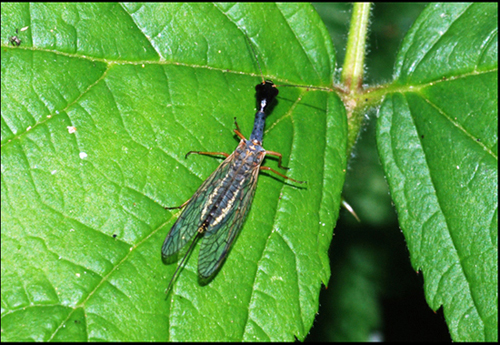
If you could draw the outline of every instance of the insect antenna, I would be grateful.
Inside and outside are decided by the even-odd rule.
[[[254,56],[255,60],[257,63],[262,80],[263,85],[265,82],[265,78],[264,80],[262,69],[259,61],[258,56],[253,46],[252,42],[249,37],[243,29],[241,29],[241,31],[245,36],[249,45],[250,48]]]
[[[259,60],[258,56],[255,49],[254,50],[254,45],[247,34],[243,29],[240,29],[241,31],[245,36],[249,45],[250,49],[251,50],[253,54],[261,75],[262,83],[263,85],[266,82],[264,76]],[[333,91],[333,89],[329,87],[321,87],[310,85],[301,85],[279,84],[274,84],[274,87],[278,88],[279,87],[292,87],[301,88],[324,91]]]

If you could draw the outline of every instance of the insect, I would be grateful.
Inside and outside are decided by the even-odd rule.
[[[234,132],[241,140],[235,151],[231,154],[219,152],[208,152],[190,151],[186,156],[194,153],[208,155],[222,155],[227,157],[187,202],[180,206],[166,209],[185,208],[180,216],[171,229],[162,246],[162,256],[164,260],[169,261],[194,237],[189,248],[177,268],[166,291],[168,292],[179,271],[198,239],[202,238],[198,261],[198,271],[200,278],[205,279],[212,277],[224,261],[241,229],[249,210],[254,196],[259,170],[268,170],[297,183],[305,183],[288,177],[268,167],[261,166],[266,155],[273,155],[278,157],[278,167],[285,169],[289,169],[281,165],[282,155],[277,152],[265,150],[262,145],[266,116],[266,110],[278,94],[278,90],[271,81],[264,81],[256,86],[257,98],[259,109],[255,115],[254,126],[249,140],[242,135],[236,120]]]
[[[10,44],[11,43],[14,47],[14,45],[16,46],[20,46],[20,45],[22,41],[19,37],[16,36],[18,35],[13,36],[9,37]],[[18,29],[16,29],[16,33],[17,35],[18,33]]]

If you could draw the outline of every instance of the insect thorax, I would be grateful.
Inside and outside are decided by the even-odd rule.
[[[252,173],[251,170],[255,169],[260,167],[265,156],[265,151],[259,142],[255,140],[241,140],[239,144],[234,153],[235,157],[233,164],[233,169],[241,174]]]

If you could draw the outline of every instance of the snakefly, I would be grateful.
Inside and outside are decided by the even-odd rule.
[[[298,183],[302,183],[286,176],[268,167],[261,166],[266,154],[279,157],[278,166],[284,169],[289,169],[281,165],[282,157],[280,153],[265,150],[262,146],[266,115],[266,107],[273,102],[279,91],[271,81],[264,81],[256,86],[258,106],[260,107],[255,115],[254,126],[250,139],[246,139],[242,134],[235,119],[236,128],[234,131],[241,140],[235,151],[231,154],[219,152],[206,152],[190,151],[186,156],[193,153],[208,155],[222,155],[226,157],[220,165],[198,189],[192,197],[181,206],[166,209],[185,208],[169,232],[162,246],[162,254],[163,260],[169,261],[194,237],[189,248],[177,268],[166,291],[168,292],[179,271],[198,239],[202,238],[198,261],[198,273],[201,279],[208,279],[215,273],[224,261],[241,229],[249,210],[254,196],[259,170],[269,170],[285,178]]]

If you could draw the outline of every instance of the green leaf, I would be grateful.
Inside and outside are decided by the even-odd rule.
[[[400,224],[409,246],[413,268],[423,271],[427,301],[434,311],[442,305],[452,338],[456,341],[496,341],[498,337],[498,193],[498,78],[498,50],[497,46],[498,12],[496,4],[434,4],[428,6],[415,23],[404,41],[396,63],[396,82],[384,100],[379,113],[378,134],[379,151],[399,217]]]
[[[219,274],[209,285],[199,284],[196,273],[197,249],[188,260],[166,301],[164,291],[177,265],[162,265],[160,251],[163,240],[179,214],[162,208],[184,203],[220,162],[210,157],[183,157],[190,150],[231,152],[237,145],[233,132],[235,115],[244,135],[250,135],[255,111],[255,84],[261,81],[260,66],[265,78],[281,83],[331,87],[335,60],[330,38],[310,5],[204,4],[18,4],[2,4],[2,271],[2,340],[71,341],[202,340],[282,340],[305,339],[318,309],[320,284],[328,282],[330,272],[327,252],[338,213],[346,163],[346,120],[343,106],[336,93],[283,87],[266,125],[264,148],[283,153],[288,176],[309,182],[305,188],[262,172],[251,211],[240,235]],[[8,38],[24,27],[17,35],[23,40],[19,47],[11,46]],[[276,160],[267,159],[265,164],[277,169]]]

